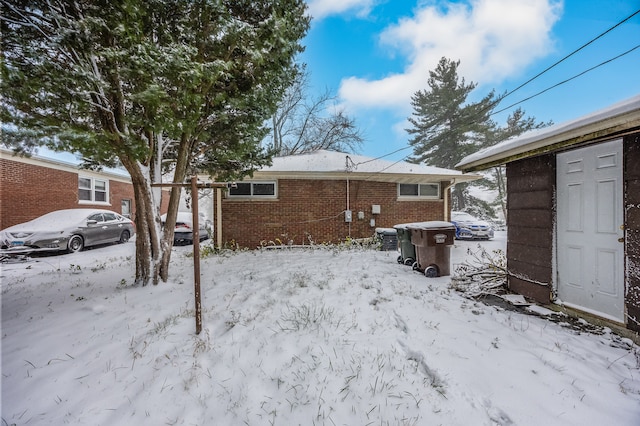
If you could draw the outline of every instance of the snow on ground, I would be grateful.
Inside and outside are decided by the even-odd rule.
[[[543,318],[467,299],[448,288],[449,277],[429,279],[396,262],[397,253],[358,249],[279,250],[227,253],[202,259],[203,331],[195,336],[192,260],[189,246],[174,248],[170,282],[156,286],[132,287],[134,244],[130,242],[71,254],[36,258],[32,262],[2,264],[2,425],[387,425],[640,425],[640,348],[606,330],[601,335],[580,332]],[[472,242],[456,242],[452,254],[453,263],[461,262]],[[494,241],[485,243],[489,248],[504,247],[505,235],[500,232]]]

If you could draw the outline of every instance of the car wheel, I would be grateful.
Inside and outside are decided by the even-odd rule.
[[[81,251],[84,247],[84,241],[81,235],[74,235],[69,239],[68,244],[68,251],[73,253]]]
[[[130,234],[128,230],[126,230],[121,233],[119,241],[120,244],[128,242],[130,238]]]

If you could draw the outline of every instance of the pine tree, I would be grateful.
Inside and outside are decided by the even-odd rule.
[[[414,111],[408,120],[414,126],[406,131],[413,136],[408,143],[414,147],[411,161],[452,169],[462,158],[478,149],[479,144],[487,130],[493,125],[490,119],[491,108],[495,101],[493,91],[478,102],[467,103],[467,99],[476,86],[473,82],[468,84],[458,76],[458,67],[461,61],[453,61],[443,57],[433,71],[429,71],[428,90],[419,90],[412,96],[411,103]],[[452,192],[454,209],[464,209],[468,198],[467,185],[457,184]]]
[[[77,152],[91,165],[104,166],[120,162],[130,174],[135,192],[136,250],[136,282],[143,284],[167,278],[172,236],[170,232],[161,237],[158,201],[151,188],[159,164],[170,164],[177,182],[183,182],[188,173],[205,171],[218,177],[241,176],[268,162],[270,157],[259,146],[267,131],[263,124],[275,111],[276,105],[295,72],[294,57],[303,49],[299,43],[309,27],[304,0],[234,0],[127,0],[114,2],[106,0],[65,2],[1,0],[2,55],[0,88],[3,95],[0,105],[4,143],[26,153],[40,144],[60,151]],[[179,193],[172,190],[167,228],[173,230]]]
[[[479,102],[467,103],[467,99],[476,86],[473,82],[466,85],[465,78],[460,79],[457,71],[460,61],[452,61],[443,57],[433,71],[429,71],[428,90],[419,90],[412,96],[411,103],[414,111],[408,121],[414,126],[406,131],[412,136],[409,142],[414,148],[412,160],[440,167],[452,168],[465,156],[477,149],[479,135],[485,131],[490,122],[489,115],[494,98],[493,91]]]

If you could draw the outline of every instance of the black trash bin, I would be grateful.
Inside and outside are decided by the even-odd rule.
[[[408,228],[411,233],[411,242],[415,246],[417,261],[417,269],[421,271],[428,277],[434,277],[450,275],[450,246],[454,245],[455,231],[455,227],[452,223],[441,221],[433,221],[412,224],[408,224]]]
[[[392,228],[376,228],[376,237],[381,243],[381,250],[386,251],[390,251],[397,250],[398,242],[396,229]]]
[[[398,224],[393,226],[397,234],[398,245],[400,249],[400,254],[397,260],[400,264],[411,266],[415,263],[416,259],[416,254],[415,247],[411,241],[411,232],[408,228],[409,224]]]

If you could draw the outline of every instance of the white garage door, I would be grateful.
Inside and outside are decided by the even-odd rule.
[[[624,323],[624,244],[620,241],[624,234],[623,227],[622,141],[618,140],[558,154],[557,159],[557,244],[558,296],[565,304]]]

